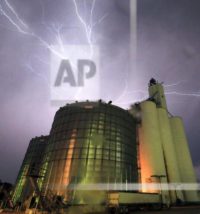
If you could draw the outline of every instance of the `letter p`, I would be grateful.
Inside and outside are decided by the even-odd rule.
[[[91,78],[95,75],[96,71],[96,66],[94,62],[90,60],[82,59],[83,60],[78,60],[78,86],[84,86],[84,72],[85,74],[85,78],[87,79]],[[87,69],[85,72],[86,67]]]

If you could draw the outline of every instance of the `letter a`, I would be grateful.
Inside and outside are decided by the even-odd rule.
[[[62,81],[66,83],[68,82],[72,87],[76,86],[75,77],[74,79],[73,71],[70,64],[69,60],[62,60],[59,68],[57,77],[55,82],[55,86],[57,87],[61,85]],[[67,76],[64,77],[65,72],[66,70]]]

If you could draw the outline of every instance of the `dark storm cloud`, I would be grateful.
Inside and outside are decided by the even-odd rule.
[[[176,86],[166,88],[167,91],[174,91],[184,94],[200,92],[200,84],[199,86],[200,74],[199,68],[200,66],[200,54],[199,56],[200,44],[199,36],[200,34],[200,27],[199,23],[200,17],[200,2],[197,0],[157,0],[143,0],[138,2],[138,74],[139,84],[144,85],[148,79],[152,76],[167,84],[174,83],[184,80],[181,84]],[[200,127],[198,118],[200,114],[200,97],[177,95],[167,95],[167,99],[170,112],[175,115],[179,115],[183,117],[189,142],[189,146],[191,150],[193,161],[196,166],[200,165],[199,153],[200,149],[200,145],[199,141],[200,137]]]
[[[32,137],[48,134],[57,108],[50,105],[50,92],[49,87],[51,54],[48,48],[44,46],[36,36],[25,34],[10,22],[6,17],[1,14],[0,19],[0,63],[1,67],[0,90],[1,107],[0,112],[1,123],[0,124],[0,140],[1,144],[0,157],[0,179],[7,181],[14,182],[22,160],[29,142]],[[114,0],[97,0],[94,10],[93,22],[98,21],[102,16],[106,15],[105,19],[95,26],[92,38],[99,47],[101,54],[101,85],[107,92],[101,91],[103,98],[109,100],[119,95],[120,87],[115,87],[120,83],[124,73],[128,70],[128,62],[124,67],[123,61],[128,58],[129,50],[129,14],[127,14],[128,0],[121,3]],[[13,20],[18,23],[21,29],[35,34],[50,45],[57,45],[56,36],[56,29],[61,28],[62,39],[65,45],[74,44],[88,44],[83,26],[80,22],[76,15],[74,5],[72,0],[47,1],[37,0],[14,0],[16,1],[8,0],[28,27],[26,28],[21,24],[2,0],[2,7],[10,17],[14,17]],[[90,10],[92,1],[88,1],[77,0],[78,6],[81,14],[85,20],[89,21]],[[108,80],[112,79],[112,83]]]
[[[0,116],[1,120],[0,127],[0,179],[14,182],[26,149],[31,138],[43,134],[48,134],[57,108],[50,105],[49,79],[50,75],[50,62],[51,52],[35,37],[19,33],[16,28],[1,14],[0,19],[0,96],[1,101]],[[200,72],[199,37],[200,29],[199,25],[200,7],[198,0],[138,0],[138,30],[137,35],[138,41],[137,62],[138,66],[136,70],[131,71],[133,79],[130,79],[130,83],[134,82],[128,90],[147,90],[147,83],[152,76],[168,84],[184,80],[180,85],[167,88],[168,91],[176,91],[184,93],[190,93],[199,91]],[[122,94],[125,88],[127,76],[126,74],[129,70],[130,28],[129,13],[128,9],[129,0],[97,0],[94,15],[94,22],[107,13],[106,19],[94,28],[93,40],[100,47],[101,57],[101,89],[102,98],[106,100],[115,100]],[[34,32],[51,45],[56,45],[56,38],[55,27],[62,27],[62,38],[65,44],[88,44],[83,27],[77,18],[72,0],[10,0],[10,2],[29,27],[28,29]],[[169,111],[174,114],[182,116],[186,125],[186,130],[188,135],[193,158],[195,165],[200,165],[200,160],[198,156],[199,147],[200,127],[197,119],[200,114],[200,98],[186,96],[168,95]],[[91,5],[91,1],[76,0],[80,5],[80,11],[84,18],[88,21]],[[125,103],[127,108],[129,103],[139,98],[141,95],[131,94],[119,101]]]

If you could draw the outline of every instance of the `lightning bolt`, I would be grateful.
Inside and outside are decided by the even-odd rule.
[[[165,85],[167,84],[164,84],[164,86],[165,88],[170,87],[178,86],[179,85],[185,82],[186,82],[186,80],[182,80],[175,83]]]
[[[63,37],[61,32],[63,28],[63,24],[56,24],[52,23],[51,25],[46,24],[44,19],[45,17],[44,3],[40,0],[40,2],[42,9],[42,23],[45,27],[50,33],[50,35],[53,35],[54,41],[54,46],[33,31],[29,25],[22,19],[18,13],[14,8],[9,2],[8,0],[0,0],[0,9],[1,15],[3,15],[16,30],[20,33],[34,38],[39,41],[42,46],[49,50],[52,54],[56,56],[62,60],[68,58],[68,54],[62,37]],[[109,14],[105,14],[101,17],[93,24],[93,16],[96,4],[96,0],[91,0],[91,4],[89,20],[88,23],[81,14],[80,8],[76,0],[71,0],[75,10],[74,11],[79,22],[83,28],[84,33],[88,44],[90,48],[90,57],[92,58],[94,53],[93,46],[93,40],[92,40],[94,28],[102,22]],[[32,66],[30,62],[29,63],[25,62],[24,66],[28,71],[34,74],[44,80],[48,84],[46,80],[45,75],[37,72]],[[45,59],[41,59],[42,55],[39,62],[46,64],[44,65],[50,64]],[[80,92],[81,88],[79,88],[77,94]],[[75,66],[72,62],[72,67],[75,68]]]
[[[33,32],[29,26],[22,20],[17,12],[14,8],[9,2],[8,0],[1,0],[0,5],[0,11],[1,13],[10,23],[19,33],[36,38],[39,42],[53,54],[60,58],[60,59],[64,59],[67,58],[64,43],[62,38],[61,31],[63,26],[61,25],[52,24],[49,27],[46,23],[45,26],[51,33],[52,34],[54,33],[55,42],[57,45],[56,47],[50,44],[45,40],[37,34]],[[92,3],[90,11],[90,18],[88,24],[81,15],[78,5],[76,1],[77,0],[72,0],[73,3],[75,8],[75,11],[77,18],[83,27],[86,37],[88,43],[90,47],[91,54],[91,58],[93,54],[93,47],[92,38],[93,28],[98,24],[99,24],[106,18],[107,14],[106,14],[99,19],[94,25],[93,22],[93,15],[96,3],[96,0],[93,0]],[[25,66],[28,70],[35,74],[35,75],[44,79],[44,75],[39,74],[32,68],[31,64],[26,63]],[[42,19],[43,19],[42,23],[44,24],[44,5],[40,0],[40,3],[42,7]],[[44,60],[40,60],[40,62],[45,62],[45,65],[49,63]],[[7,6],[6,10],[3,7],[3,3],[4,1],[6,8]],[[75,67],[74,63],[72,66]],[[8,12],[6,12],[7,9]]]
[[[125,81],[125,85],[124,89],[121,94],[117,99],[112,102],[119,105],[129,105],[135,102],[140,102],[145,100],[148,99],[148,96],[146,91],[142,90],[135,90],[129,91],[128,88],[128,84],[126,79]],[[200,91],[196,92],[187,93],[181,92],[180,92],[177,90],[175,90],[169,91],[170,87],[176,87],[182,84],[183,83],[188,82],[185,80],[180,80],[180,81],[173,83],[169,84],[165,84],[163,85],[166,89],[165,93],[166,95],[177,96],[181,96],[194,97],[199,98],[200,96]],[[130,101],[129,102],[125,102],[122,100],[126,100],[128,99],[124,99],[126,95],[127,96],[133,96],[131,95],[135,94],[139,95],[140,98],[138,100],[134,100],[130,97],[129,98]]]
[[[20,26],[21,25],[19,25],[6,13],[3,9],[1,3],[0,6],[0,11],[3,16],[5,16],[12,25],[17,28],[18,31],[23,34],[29,34],[29,33],[23,30]]]
[[[185,93],[174,91],[170,91],[172,92],[167,92],[164,94],[168,95],[172,95],[185,96],[196,97],[200,97],[200,93],[196,92],[195,94],[195,92],[191,93]]]
[[[59,47],[59,49],[55,48],[55,45],[52,45],[40,36],[34,32],[32,30],[28,24],[22,19],[14,8],[8,0],[0,0],[0,12],[19,33],[35,38],[39,41],[41,45],[48,49],[51,53],[62,59],[66,58],[65,48],[64,43],[61,32],[63,27],[62,25],[57,25],[53,24],[50,26],[44,25],[52,34],[54,31],[54,38],[56,43]],[[93,36],[94,28],[102,22],[109,14],[105,14],[101,17],[94,23],[93,17],[96,5],[96,0],[92,0],[91,4],[89,21],[87,22],[81,14],[80,8],[77,0],[72,0],[74,7],[76,16],[80,23],[84,31],[87,42],[90,47],[91,55],[92,56],[94,52],[93,48],[94,40]],[[125,87],[122,92],[114,102],[120,104],[128,102],[123,102],[125,96],[131,96],[132,94],[136,94],[141,95],[141,99],[145,99],[147,95],[145,91],[141,90],[137,90],[129,91],[128,89],[127,78],[125,78]],[[177,89],[172,91],[167,91],[166,94],[169,95],[183,96],[200,97],[200,93],[198,92],[187,93],[179,92]],[[175,87],[182,84],[186,80],[183,80],[178,82],[166,85],[163,86],[166,88]],[[26,64],[25,67],[30,71],[36,75],[44,79],[44,77],[37,73],[31,66]],[[37,60],[43,63],[50,64],[41,58]],[[42,9],[43,13],[42,15],[44,20],[44,8]],[[3,1],[6,7],[6,11],[3,6]],[[7,27],[7,29],[12,30]]]
[[[7,6],[12,12],[20,23],[23,27],[28,28],[28,26],[24,23],[22,19],[20,19],[20,18],[14,9],[11,5],[7,0],[4,0]]]
[[[92,46],[92,40],[91,36],[92,32],[92,28],[91,25],[88,25],[81,15],[79,11],[78,6],[76,0],[72,0],[74,4],[75,8],[75,10],[77,17],[82,25],[85,31],[87,40],[90,46],[91,44]],[[95,10],[94,9],[95,0],[93,0],[92,5],[92,9],[91,11]],[[90,14],[90,22],[92,21],[92,17],[91,17],[93,13],[92,11]]]
[[[165,92],[166,95],[170,95],[183,96],[198,97],[200,97],[200,94],[199,90],[198,92],[192,92],[188,93],[180,92],[176,89],[176,90],[169,91],[169,88],[172,87],[180,85],[183,83],[188,82],[185,80],[180,80],[182,81],[178,81],[178,82],[166,85],[163,86],[167,89]]]
[[[8,1],[9,0],[4,0],[5,4],[10,12],[13,16],[13,17],[8,14],[3,8],[2,4],[0,4],[0,11],[3,16],[18,30],[18,32],[26,35],[34,37],[38,40],[39,40],[42,45],[46,47],[49,51],[57,56],[62,59],[67,57],[63,53],[64,51],[64,43],[61,37],[60,30],[61,29],[56,29],[56,25],[52,26],[52,29],[56,31],[57,35],[56,36],[56,40],[60,48],[60,51],[57,50],[51,45],[46,41],[32,31],[31,31],[29,26],[22,20],[14,8]],[[76,1],[77,0],[72,0],[73,3],[75,8],[75,12],[78,19],[82,25],[85,32],[86,38],[91,50],[91,55],[93,54],[93,50],[92,45],[93,45],[92,41],[92,37],[93,29],[96,25],[101,23],[106,17],[109,14],[104,14],[94,25],[93,22],[93,13],[95,8],[96,2],[96,0],[93,0],[92,3],[90,15],[90,20],[88,24],[81,15],[79,9],[78,5]],[[43,10],[43,17],[44,15],[44,8]]]
[[[64,58],[64,56],[54,48],[54,47],[44,40],[39,36],[33,32],[29,31],[29,28],[22,19],[19,18],[19,16],[12,6],[9,4],[7,0],[3,0],[7,3],[6,4],[10,10],[15,16],[19,22],[18,24],[11,16],[10,16],[6,13],[1,4],[0,5],[0,10],[2,15],[18,30],[18,32],[26,35],[34,37],[38,40],[39,40],[41,44],[45,46],[50,51],[57,56],[62,59]]]
[[[93,30],[96,25],[101,23],[108,15],[107,13],[102,16],[99,20],[94,23],[93,22],[93,14],[95,9],[96,1],[97,0],[92,0],[92,5],[91,5],[89,21],[88,23],[85,21],[79,10],[79,8],[76,0],[72,0],[74,4],[75,10],[76,15],[78,19],[82,25],[83,29],[84,29],[88,44],[89,44],[91,53],[91,57],[92,57],[94,52],[93,47],[93,40],[92,38]]]
[[[46,76],[41,73],[36,72],[32,65],[30,64],[32,63],[25,63],[24,66],[26,69],[35,75],[44,80],[46,84],[49,84],[47,79]]]

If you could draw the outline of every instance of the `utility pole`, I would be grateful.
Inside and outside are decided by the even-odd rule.
[[[151,175],[152,178],[154,178],[158,179],[159,184],[160,188],[161,204],[163,203],[162,192],[161,179],[167,176],[165,175]]]

